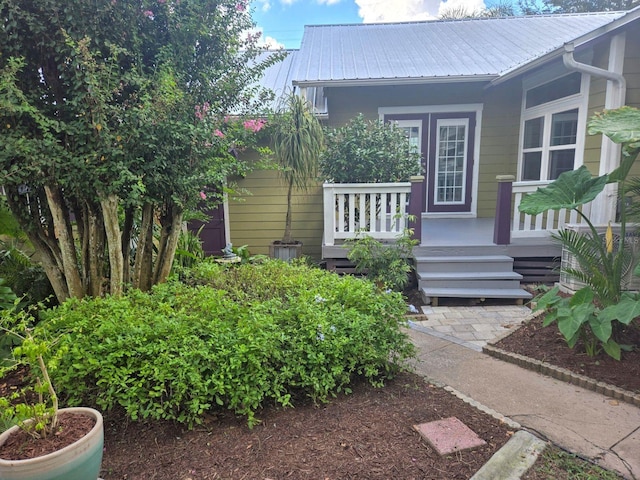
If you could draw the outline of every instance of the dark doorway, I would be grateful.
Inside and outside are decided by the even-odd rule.
[[[222,250],[226,245],[225,219],[224,216],[224,206],[221,204],[213,209],[205,212],[210,220],[206,223],[199,221],[189,221],[188,228],[190,232],[197,233],[200,228],[203,227],[200,233],[200,237],[204,251],[207,256],[222,256]]]

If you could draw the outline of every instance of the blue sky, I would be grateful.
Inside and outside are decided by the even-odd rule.
[[[485,6],[484,0],[290,0],[252,0],[251,5],[254,20],[263,35],[263,39],[273,47],[299,48],[304,25],[323,24],[366,23],[427,20],[436,18],[444,9],[462,7],[472,12]]]

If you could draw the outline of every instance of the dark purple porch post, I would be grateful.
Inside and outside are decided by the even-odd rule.
[[[511,221],[512,195],[512,184],[515,179],[514,175],[499,175],[495,178],[498,182],[498,187],[496,209],[494,224],[494,243],[500,245],[507,245],[510,243]]]
[[[415,176],[411,176],[410,180],[411,184],[411,189],[409,203],[409,215],[413,216],[415,219],[409,222],[409,228],[413,229],[413,234],[412,238],[421,242],[422,236],[421,218],[425,196],[424,193],[424,176],[420,175]]]

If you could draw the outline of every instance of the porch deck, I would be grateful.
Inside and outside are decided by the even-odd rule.
[[[503,250],[502,254],[515,258],[548,257],[559,257],[561,253],[561,246],[552,240],[550,235],[512,238],[510,245],[496,246],[493,240],[494,236],[494,218],[462,218],[458,219],[446,218],[441,219],[429,218],[422,218],[422,241],[417,251],[436,250],[446,247],[456,247],[462,250],[480,250],[484,247],[490,247],[494,252],[497,247]]]
[[[444,219],[423,218],[422,223],[422,239],[416,253],[426,253],[425,250],[437,250],[447,247],[456,247],[462,251],[471,249],[479,250],[485,247],[493,249],[495,247],[503,250],[502,254],[515,258],[524,257],[560,257],[562,248],[548,236],[522,237],[511,238],[511,244],[504,246],[497,246],[493,241],[494,218],[476,218]],[[334,246],[323,245],[323,258],[346,258],[348,250],[344,246],[342,241],[336,241]]]

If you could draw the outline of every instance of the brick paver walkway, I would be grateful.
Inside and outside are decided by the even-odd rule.
[[[490,341],[506,334],[514,327],[518,325],[531,316],[531,309],[523,306],[498,305],[494,306],[423,306],[422,310],[426,317],[422,316],[411,322],[413,326],[444,339],[467,346],[475,350],[479,350]]]

